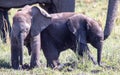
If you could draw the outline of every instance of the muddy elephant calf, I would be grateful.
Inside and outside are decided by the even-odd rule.
[[[95,64],[98,63],[100,65],[101,60],[101,56],[103,41],[104,38],[102,37],[104,36],[103,33],[102,29],[99,23],[93,19],[84,15],[80,14],[70,13],[59,13],[57,14],[51,14],[52,18],[52,22],[46,29],[42,31],[41,35],[42,47],[44,54],[47,60],[47,66],[52,67],[50,68],[55,68],[59,67],[60,64],[59,59],[58,59],[61,52],[69,48],[73,50],[76,54],[76,52],[81,56],[83,56],[83,53],[86,52],[87,52],[88,55]],[[97,63],[94,59],[91,55],[91,54],[87,45],[87,43],[89,43],[94,47],[97,49]]]
[[[40,54],[39,55],[41,46],[40,36],[41,34],[40,32],[43,30],[50,24],[51,20],[51,16],[45,11],[41,8],[39,6],[39,8],[35,6],[31,7],[33,6],[25,6],[25,7],[18,11],[15,15],[13,19],[13,23],[11,33],[11,63],[13,68],[15,69],[19,69],[21,64],[22,67],[23,63],[23,48],[24,44],[28,49],[30,55],[31,53],[31,57],[30,66],[31,68],[37,66],[37,68],[40,64],[39,60]]]

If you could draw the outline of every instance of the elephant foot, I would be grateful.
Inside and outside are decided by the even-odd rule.
[[[60,70],[58,71],[64,70],[62,69],[66,66],[63,64],[56,66],[52,69],[55,70]]]
[[[98,67],[99,66],[104,68],[106,65],[105,63],[98,63]]]
[[[26,63],[23,65],[22,64],[22,69],[30,69],[30,65]]]
[[[18,61],[14,61],[16,60],[12,61],[12,68],[15,69],[19,69],[19,65]]]
[[[93,61],[92,59],[93,64],[96,65],[97,65],[97,61]]]
[[[32,69],[36,67],[39,67],[37,66],[30,66],[29,64],[25,63],[24,65],[20,66],[19,65],[19,70],[25,69],[28,70]]]
[[[22,70],[22,68],[23,70],[22,65],[17,66],[19,67],[14,67],[12,66],[13,69],[18,70]]]
[[[33,68],[38,68],[42,65],[41,64],[40,62],[31,62],[30,65],[31,70]]]

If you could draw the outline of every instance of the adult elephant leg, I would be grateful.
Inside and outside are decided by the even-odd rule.
[[[4,43],[6,43],[6,33],[5,24],[6,24],[4,19],[3,10],[1,11],[0,9],[0,32],[1,38]]]
[[[9,34],[10,37],[11,27],[9,20],[8,11],[10,9],[4,9],[4,14],[3,12],[4,16],[4,19],[5,17],[7,27],[6,31],[10,33]]]
[[[7,38],[8,26],[7,22],[4,16],[3,17],[3,25],[4,23],[3,28],[3,42],[6,43],[7,42]]]
[[[35,36],[33,38],[32,36],[31,43],[31,51],[32,49],[31,53],[31,57],[30,66],[32,68],[41,66],[40,65],[40,60],[39,62],[40,54],[41,42],[40,38],[40,34],[39,34]]]

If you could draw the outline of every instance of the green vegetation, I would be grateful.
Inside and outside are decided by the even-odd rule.
[[[32,70],[26,71],[28,70],[15,70],[11,69],[10,64],[10,44],[3,44],[1,40],[0,43],[0,75],[34,75],[95,75],[120,75],[120,30],[120,7],[119,5],[118,11],[118,15],[116,19],[114,28],[112,32],[112,33],[108,39],[104,41],[104,45],[102,55],[102,61],[105,66],[103,67],[101,67],[93,65],[91,61],[87,60],[86,56],[84,59],[85,60],[77,60],[76,55],[70,50],[65,51],[61,53],[60,58],[60,62],[63,63],[68,62],[72,62],[70,63],[78,62],[74,64],[76,65],[75,66],[73,71],[69,72],[65,69],[62,71],[51,70],[51,69],[45,67],[46,61],[44,56],[42,52],[41,53],[41,61],[43,65],[41,68],[36,68]],[[107,10],[108,0],[76,0],[76,10],[74,10],[78,13],[79,12],[87,15],[101,22],[103,29],[104,29],[105,22],[106,20],[106,16]],[[31,56],[28,56],[27,50],[25,47],[24,54],[24,59],[25,59],[24,63],[29,63],[30,57]],[[10,19],[12,25],[12,17],[16,11],[17,10],[13,9],[10,12]],[[96,57],[96,49],[89,45],[90,47],[90,49],[93,55]]]

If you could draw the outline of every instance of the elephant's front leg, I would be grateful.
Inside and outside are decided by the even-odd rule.
[[[36,36],[32,37],[31,42],[31,51],[32,49],[31,55],[30,68],[39,67],[40,65],[40,60],[39,62],[40,54],[41,42],[40,38],[40,34],[39,34]]]
[[[91,53],[89,49],[87,51],[88,58],[91,59],[94,65],[97,65],[97,62]]]
[[[11,40],[11,62],[12,68],[17,69],[19,69],[19,48],[16,42],[17,42],[13,37]]]
[[[79,55],[83,57],[84,55],[82,54],[86,53],[89,59],[92,60],[93,64],[95,64],[96,66],[97,62],[91,53],[87,45],[85,44],[80,43],[80,48],[78,52]]]

